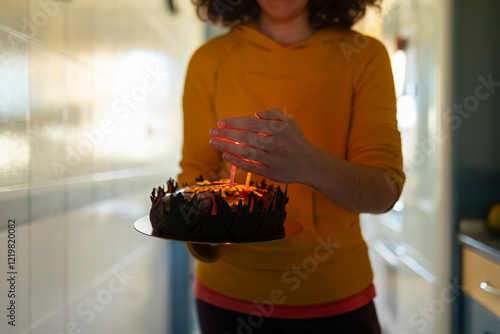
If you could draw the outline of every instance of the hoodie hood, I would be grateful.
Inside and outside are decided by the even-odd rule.
[[[247,23],[238,25],[232,28],[232,32],[239,38],[244,39],[264,49],[271,50],[283,50],[283,48],[292,49],[301,49],[316,45],[328,43],[336,43],[348,34],[348,30],[342,30],[331,28],[324,28],[317,31],[304,40],[297,43],[284,46],[258,30],[254,22]]]

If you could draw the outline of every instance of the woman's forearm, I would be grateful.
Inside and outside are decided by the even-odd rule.
[[[363,213],[381,213],[389,210],[396,201],[399,195],[398,187],[392,175],[383,169],[355,164],[333,156],[314,146],[311,151],[310,158],[306,174],[303,182],[318,191],[337,204],[346,209],[351,211]]]
[[[340,206],[348,210],[356,212],[379,213],[389,210],[399,196],[399,189],[392,174],[383,169],[356,164],[333,156],[313,145],[304,135],[299,125],[275,108],[268,111],[257,113],[258,118],[248,117],[238,117],[219,120],[218,127],[210,130],[211,137],[210,144],[213,148],[225,152],[223,156],[225,160],[243,170],[262,176],[279,183],[301,183],[312,187]]]

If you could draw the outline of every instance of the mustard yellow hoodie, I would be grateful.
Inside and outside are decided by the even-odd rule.
[[[379,41],[353,31],[328,29],[319,30],[307,39],[294,45],[283,46],[256,30],[252,24],[237,26],[225,35],[212,39],[198,49],[191,59],[187,73],[183,100],[184,116],[184,143],[179,182],[191,184],[200,173],[207,179],[228,178],[229,166],[223,162],[220,153],[209,146],[209,129],[216,126],[217,120],[230,117],[253,116],[255,112],[278,108],[297,123],[311,143],[334,156],[359,164],[383,168],[396,180],[400,192],[404,181],[399,133],[397,128],[394,85],[387,51]],[[288,192],[287,218],[303,224],[304,230],[299,236],[281,241],[257,244],[221,246],[213,248],[188,245],[191,251],[199,260],[196,273],[199,281],[208,288],[231,297],[248,301],[267,302],[275,290],[283,291],[281,302],[285,305],[314,304],[333,301],[352,296],[372,285],[372,273],[365,243],[362,238],[359,223],[359,214],[343,209],[312,188],[301,184],[289,184]],[[235,176],[237,182],[244,183],[247,173],[241,172]]]

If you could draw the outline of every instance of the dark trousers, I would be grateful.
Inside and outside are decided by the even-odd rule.
[[[353,311],[338,315],[325,317],[302,319],[289,319],[265,317],[237,312],[217,307],[198,299],[197,298],[196,303],[199,321],[202,334],[286,334],[293,333],[321,334],[325,333],[338,334],[380,334],[381,332],[373,302]]]

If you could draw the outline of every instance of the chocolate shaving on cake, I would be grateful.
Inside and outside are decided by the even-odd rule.
[[[177,184],[170,178],[167,183],[167,194],[162,186],[152,190],[151,198],[152,206],[150,212],[150,219],[153,228],[157,235],[166,237],[173,236],[193,241],[210,239],[214,242],[222,242],[242,240],[262,240],[271,239],[284,235],[283,223],[286,216],[285,206],[288,201],[286,186],[284,194],[279,186],[275,189],[273,185],[267,185],[263,179],[259,187],[239,185],[235,185],[231,188],[223,181],[210,182],[197,180],[198,185],[180,189],[176,194]],[[240,197],[237,203],[230,205],[227,201],[230,196],[233,203],[241,194],[248,199],[245,204]]]
[[[172,178],[169,178],[168,182],[167,180],[167,192],[169,193],[173,193],[177,190],[178,184]]]

